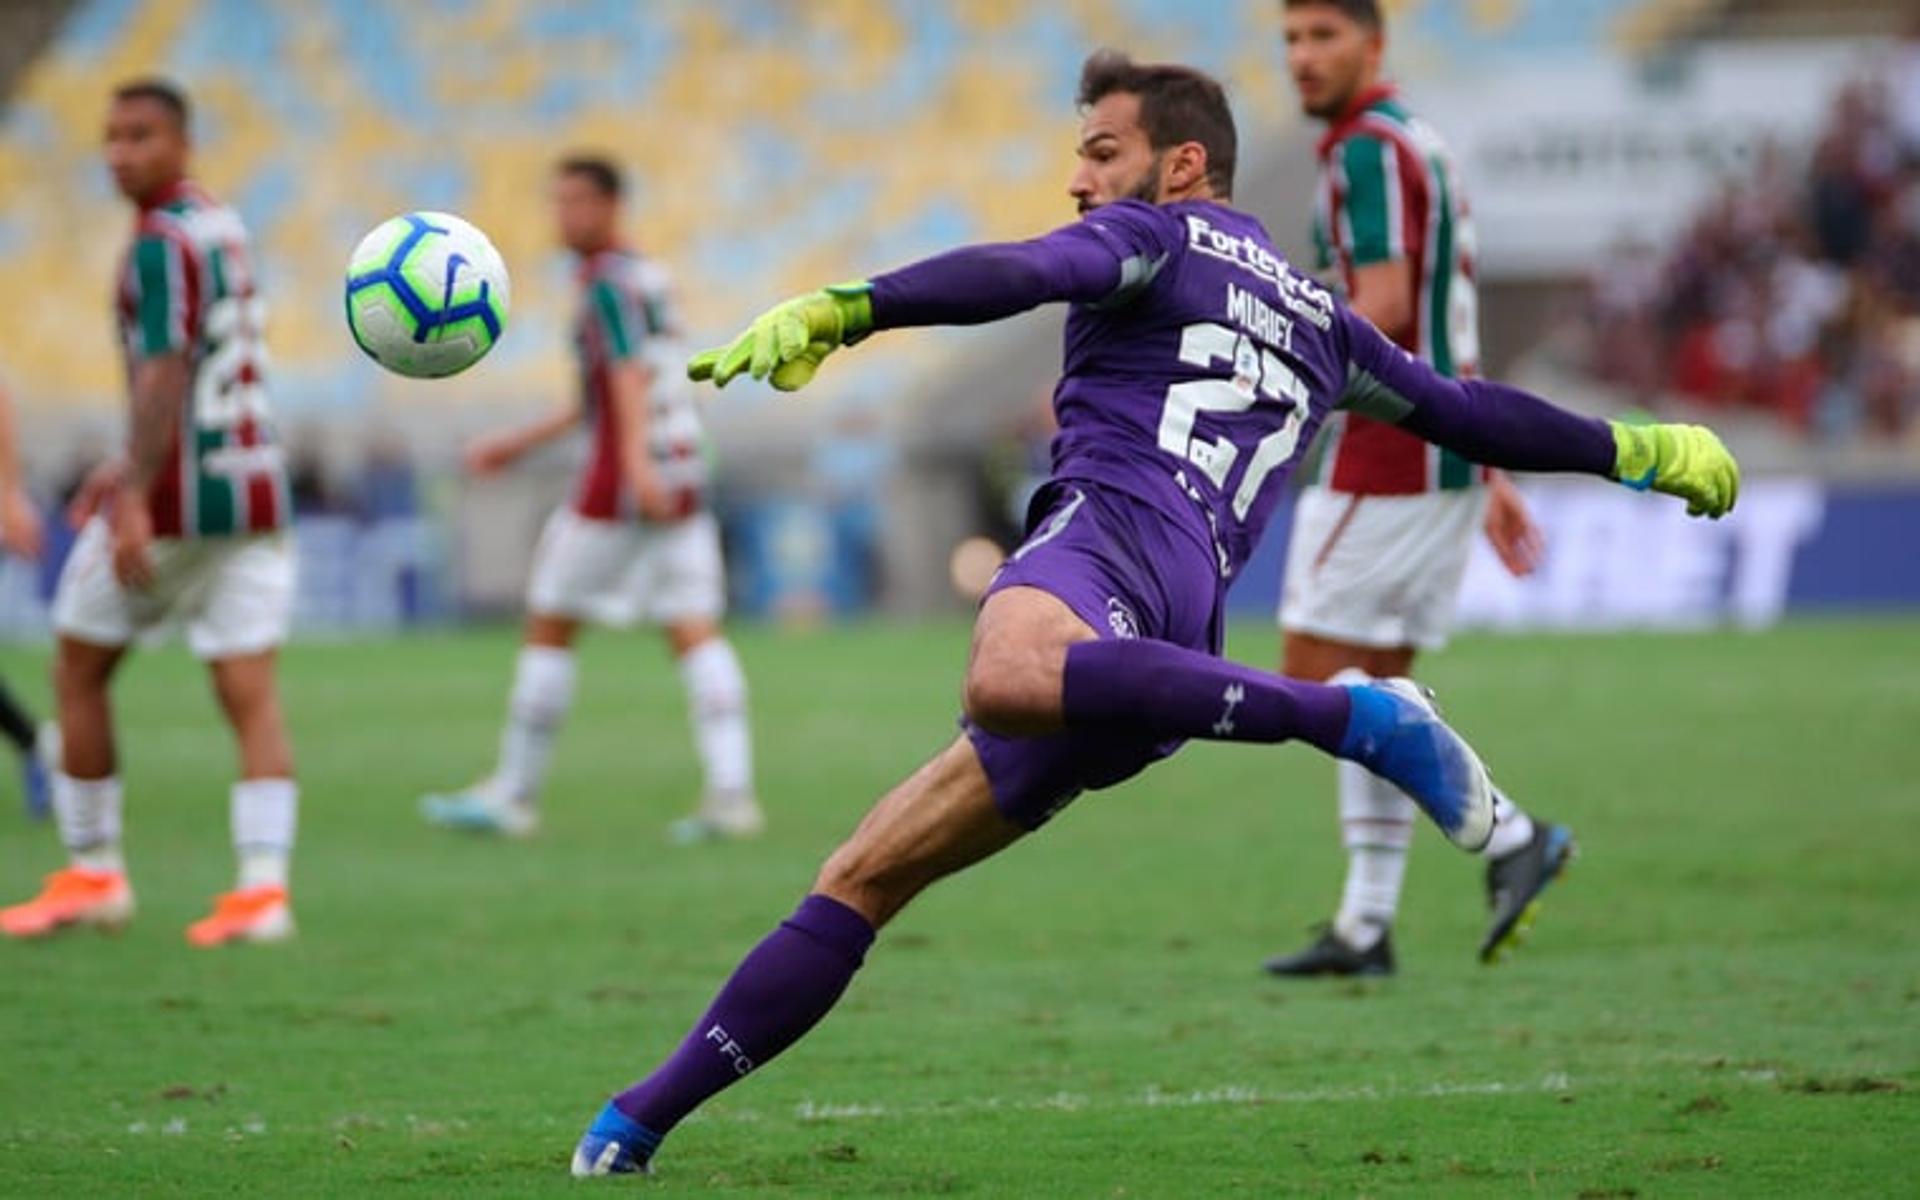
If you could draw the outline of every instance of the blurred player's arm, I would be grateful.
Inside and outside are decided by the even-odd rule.
[[[153,534],[149,492],[166,468],[187,417],[192,376],[189,296],[191,263],[179,245],[161,236],[149,235],[137,239],[129,259],[136,325],[132,332],[128,437],[123,462],[106,464],[97,474],[112,490],[106,501],[114,541],[113,564],[116,577],[127,587],[142,588],[153,580],[150,550]]]
[[[136,319],[130,379],[129,423],[124,465],[119,469],[109,511],[114,541],[113,563],[116,576],[126,587],[143,587],[151,582],[152,515],[148,503],[150,490],[165,469],[185,420],[193,377],[188,304],[190,261],[179,245],[159,235],[138,238],[130,255]]]
[[[487,475],[503,470],[534,450],[562,436],[576,428],[580,419],[577,410],[570,406],[556,409],[524,424],[482,435],[468,444],[463,455],[466,468],[475,475]]]
[[[42,533],[39,515],[26,490],[20,470],[15,421],[10,397],[4,388],[0,386],[0,545],[16,554],[29,558],[38,558],[42,548]]]
[[[1412,264],[1404,257],[1355,266],[1352,273],[1352,294],[1348,303],[1352,310],[1365,318],[1390,339],[1400,341],[1412,332],[1414,312]]]
[[[1340,211],[1333,216],[1344,231],[1350,272],[1349,306],[1393,341],[1403,341],[1415,328],[1415,281],[1401,217],[1415,199],[1406,195],[1407,185],[1394,161],[1398,149],[1386,140],[1362,134],[1346,138],[1340,146],[1341,164]]]
[[[138,358],[131,373],[131,399],[125,468],[114,500],[112,524],[115,537],[114,566],[116,576],[128,587],[145,587],[152,579],[150,548],[153,537],[149,492],[166,465],[185,412],[192,371],[185,351],[167,351]]]
[[[1686,499],[1689,513],[1717,518],[1732,509],[1738,494],[1739,466],[1717,437],[1705,427],[1675,424],[1633,425],[1577,416],[1523,390],[1482,380],[1450,380],[1388,341],[1369,323],[1343,309],[1340,319],[1348,350],[1348,385],[1339,406],[1401,427],[1479,463],[1516,470],[1591,474],[1613,479],[1639,490],[1654,490]]]
[[[792,299],[763,314],[727,346],[703,352],[689,362],[689,377],[722,386],[742,373],[767,379],[779,390],[795,390],[809,382],[827,355],[878,330],[929,325],[967,325],[991,322],[1054,302],[1122,303],[1153,283],[1170,243],[1180,236],[1174,219],[1145,204],[1130,201],[1106,206],[1083,220],[1030,241],[964,247],[864,281],[833,286]]]
[[[1489,469],[1487,486],[1488,500],[1482,526],[1493,550],[1505,569],[1517,578],[1531,575],[1538,567],[1545,554],[1545,535],[1533,520],[1526,501],[1509,476],[1503,471]]]
[[[651,450],[651,370],[638,360],[629,358],[616,364],[610,376],[611,399],[618,428],[621,432],[620,449],[622,470],[634,495],[639,514],[648,521],[667,521],[681,515],[674,497],[662,483]]]

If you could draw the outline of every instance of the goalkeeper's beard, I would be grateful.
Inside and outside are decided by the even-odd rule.
[[[1164,154],[1155,154],[1151,160],[1147,170],[1142,179],[1125,198],[1137,200],[1152,204],[1159,204],[1161,170]]]
[[[1159,182],[1164,154],[1155,154],[1140,182],[1124,195],[1116,198],[1137,200],[1152,204],[1159,203]],[[1098,203],[1091,204],[1083,202],[1078,206],[1079,213],[1083,216],[1102,206]]]

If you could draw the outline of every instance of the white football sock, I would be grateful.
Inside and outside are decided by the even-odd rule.
[[[1526,846],[1534,838],[1535,826],[1527,813],[1517,807],[1504,793],[1495,788],[1494,797],[1495,826],[1492,835],[1482,854],[1489,859],[1501,858]]]
[[[545,646],[525,646],[519,652],[506,725],[502,733],[495,781],[509,801],[531,807],[536,804],[547,773],[553,742],[571,707],[575,691],[576,665],[572,650]]]
[[[1355,763],[1338,763],[1339,804],[1343,841],[1350,857],[1340,906],[1333,929],[1347,943],[1362,951],[1371,947],[1393,923],[1397,913],[1417,811],[1414,801],[1400,790]]]
[[[751,741],[747,708],[747,685],[737,656],[726,638],[714,638],[692,649],[679,661],[697,746],[704,767],[706,795],[711,798],[751,797],[753,789]]]
[[[238,887],[242,889],[271,885],[285,888],[289,882],[290,860],[296,837],[299,788],[294,780],[281,778],[241,780],[232,785],[230,796],[230,821],[232,838],[238,862]]]
[[[72,865],[86,870],[124,873],[125,867],[121,848],[122,830],[122,789],[117,775],[95,780],[75,779],[61,770],[52,773],[52,801],[63,843],[68,849]]]

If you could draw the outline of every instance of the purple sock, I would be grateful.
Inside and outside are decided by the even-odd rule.
[[[1339,754],[1351,711],[1347,689],[1293,680],[1162,641],[1147,639],[1081,641],[1068,650],[1064,681],[1064,712],[1067,726],[1119,728],[1157,739],[1191,738],[1268,743],[1299,739],[1331,754]]]
[[[614,1107],[651,1132],[662,1137],[701,1103],[776,1056],[814,1026],[840,998],[875,937],[875,930],[863,916],[836,900],[817,894],[806,897],[793,914],[747,955],[676,1051],[644,1080],[614,1098]]]

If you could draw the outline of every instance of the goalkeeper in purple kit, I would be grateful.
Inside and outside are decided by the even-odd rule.
[[[1491,467],[1591,474],[1679,496],[1695,514],[1719,517],[1734,506],[1739,469],[1715,436],[1698,426],[1627,427],[1575,416],[1514,388],[1442,377],[1398,348],[1284,261],[1257,220],[1230,207],[1236,134],[1223,89],[1202,72],[1100,52],[1085,63],[1078,100],[1084,117],[1071,189],[1083,219],[1031,242],[963,248],[872,279],[803,295],[768,311],[730,345],[694,357],[688,373],[721,386],[744,373],[790,391],[807,385],[829,354],[886,328],[991,322],[1048,303],[1069,303],[1051,479],[1034,501],[1027,539],[998,574],[978,614],[964,685],[964,734],[881,800],[825,865],[802,904],[745,958],[676,1051],[651,1074],[607,1104],[575,1149],[574,1175],[643,1171],[667,1133],[702,1102],[783,1051],[826,1015],[848,985],[880,929],[926,886],[1012,845],[1085,791],[1119,784],[1194,738],[1262,743],[1297,741],[1368,768],[1407,792],[1457,846],[1477,851],[1493,833],[1492,783],[1474,751],[1440,719],[1426,692],[1404,678],[1336,686],[1302,682],[1221,659],[1223,595],[1257,543],[1289,473],[1329,412],[1344,408],[1390,422]]]

